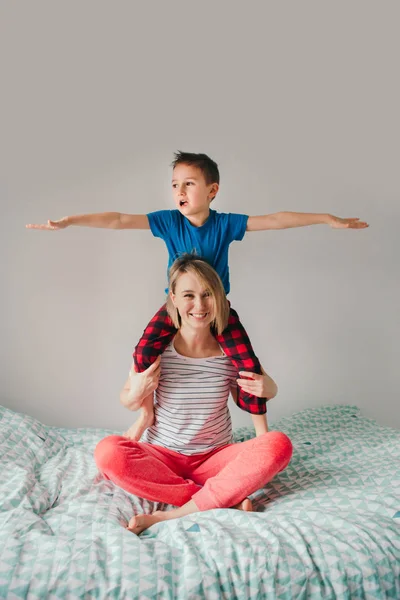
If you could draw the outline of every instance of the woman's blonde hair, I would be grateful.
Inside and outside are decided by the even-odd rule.
[[[169,271],[169,291],[175,294],[177,282],[181,274],[186,273],[191,273],[197,276],[211,296],[214,301],[215,318],[211,325],[211,329],[216,335],[220,335],[226,327],[228,323],[229,313],[229,306],[221,279],[212,266],[204,260],[193,254],[182,254],[172,265]],[[168,294],[167,303],[167,311],[174,325],[178,330],[181,326],[181,318],[177,309],[174,305],[170,294]]]

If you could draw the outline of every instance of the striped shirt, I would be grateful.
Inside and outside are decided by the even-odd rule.
[[[231,386],[236,384],[238,374],[229,357],[224,354],[220,356],[204,358],[191,358],[177,354],[172,341],[161,356],[161,370],[158,388],[155,392],[155,402],[154,407],[155,423],[143,433],[141,441],[165,447],[176,452],[187,455],[203,453],[232,442],[232,427],[228,404],[228,399]]]

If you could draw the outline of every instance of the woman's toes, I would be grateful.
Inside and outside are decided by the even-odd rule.
[[[248,512],[252,512],[253,509],[251,500],[248,498],[246,498],[242,503],[242,510]]]
[[[136,515],[131,518],[126,528],[136,534],[140,533],[146,529],[159,522],[166,519],[165,513],[162,511],[157,511],[151,514],[146,514]]]
[[[135,533],[139,533],[142,530],[143,526],[143,521],[140,516],[135,516],[130,519],[130,520],[127,526],[127,529]]]
[[[245,498],[244,500],[237,505],[232,508],[236,508],[236,509],[248,512],[252,512],[253,509],[251,500],[249,498]]]

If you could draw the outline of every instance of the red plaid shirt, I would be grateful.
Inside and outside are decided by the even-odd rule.
[[[136,371],[141,372],[150,366],[156,359],[158,355],[162,354],[177,332],[170,318],[164,305],[154,316],[146,327],[133,355]],[[254,352],[250,341],[236,311],[230,308],[228,325],[221,335],[215,336],[226,355],[230,357],[232,362],[238,371],[247,371],[262,374],[261,366]],[[261,398],[245,393],[238,385],[237,392],[237,405],[245,411],[254,414],[266,414],[266,398]]]

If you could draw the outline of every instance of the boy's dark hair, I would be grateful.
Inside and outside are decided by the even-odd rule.
[[[200,154],[179,151],[174,154],[174,160],[171,165],[174,169],[179,164],[192,165],[200,169],[205,179],[207,185],[220,182],[220,177],[217,163],[210,158],[205,154],[200,153]]]

